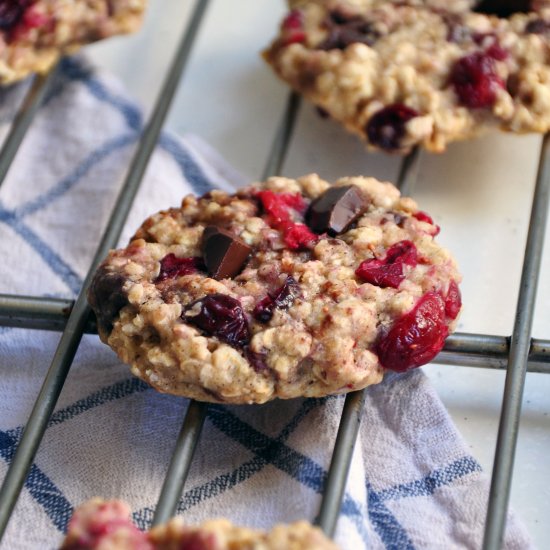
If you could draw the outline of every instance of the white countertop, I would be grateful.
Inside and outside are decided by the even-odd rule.
[[[492,135],[471,142],[452,145],[444,155],[422,154],[419,181],[411,192],[423,210],[428,211],[443,228],[439,241],[453,251],[464,276],[462,287],[464,307],[458,330],[509,336],[512,329],[522,261],[541,138]],[[178,133],[193,132],[206,140],[239,170],[254,180],[261,174],[287,95],[287,88],[277,80],[259,57],[259,52],[270,41],[284,8],[282,0],[212,0],[167,126]],[[528,373],[512,493],[512,504],[527,526],[539,548],[548,547],[550,500],[550,469],[547,464],[550,451],[550,375]],[[134,97],[150,108],[193,3],[160,0],[152,1],[144,29],[138,36],[116,39],[90,47],[87,52],[99,64],[119,75]],[[333,122],[320,119],[310,105],[303,104],[284,171],[286,175],[295,176],[314,171],[328,179],[346,175],[368,175],[395,180],[400,158],[366,153],[362,145]],[[425,368],[474,455],[489,472],[492,465],[505,373],[481,369],[432,365]],[[534,332],[534,337],[550,339],[550,255],[547,244],[540,280]],[[550,242],[550,227],[546,233]]]

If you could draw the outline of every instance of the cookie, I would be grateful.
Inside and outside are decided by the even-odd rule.
[[[521,133],[530,132],[546,132],[550,130],[550,0],[422,0],[395,1],[379,0],[296,0],[290,2],[292,9],[282,23],[279,36],[263,55],[279,77],[318,106],[325,113],[365,140],[370,147],[390,152],[406,153],[416,145],[441,153],[451,141],[467,139],[492,129]]]
[[[325,537],[321,531],[304,520],[287,525],[278,525],[268,532],[234,526],[226,519],[210,520],[198,526],[186,526],[181,518],[172,519],[167,524],[155,527],[147,533],[141,531],[131,522],[129,506],[118,500],[106,501],[96,498],[85,503],[76,510],[69,524],[67,535],[60,550],[108,550],[177,550],[187,548],[195,550],[251,550],[256,548],[266,550],[337,550],[337,546]]]
[[[33,72],[47,72],[63,53],[72,52],[82,45],[118,34],[132,32],[139,27],[147,0],[73,0],[69,2],[57,0],[11,0],[0,2],[0,85],[6,85],[21,79]]]
[[[439,229],[411,198],[403,198],[393,185],[364,177],[341,178],[332,186],[314,174],[295,179],[277,177],[242,189],[233,195],[216,190],[200,198],[186,196],[180,207],[161,212],[146,220],[126,248],[112,251],[93,278],[87,297],[98,319],[100,337],[130,366],[133,373],[161,391],[205,401],[227,403],[262,403],[275,398],[316,397],[356,390],[381,381],[385,370],[405,371],[431,361],[442,348],[446,335],[453,329],[460,309],[459,276],[452,256],[433,240]]]

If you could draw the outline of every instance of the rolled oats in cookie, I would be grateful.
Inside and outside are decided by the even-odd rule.
[[[82,45],[118,34],[133,32],[139,28],[147,0],[0,0],[0,84],[5,85],[21,79],[33,72],[44,72],[51,68],[60,56],[64,53],[73,51]]]
[[[550,0],[290,0],[291,10],[282,23],[278,37],[264,53],[264,57],[278,75],[327,114],[363,139],[371,147],[390,152],[406,153],[416,144],[440,153],[452,141],[471,138],[487,130],[496,129],[518,133],[550,131]]]
[[[277,525],[268,532],[236,526],[225,519],[208,520],[197,526],[186,525],[181,518],[175,518],[146,532],[140,531],[131,519],[130,509],[126,503],[118,500],[105,501],[96,497],[80,506],[75,512],[69,524],[66,537],[60,550],[105,550],[109,549],[124,550],[249,550],[253,548],[265,550],[337,550],[337,546],[323,535],[321,530],[306,521],[300,521],[287,525]]]
[[[356,390],[381,381],[385,370],[405,371],[431,361],[440,351],[460,312],[459,274],[451,255],[434,241],[440,227],[409,198],[403,198],[393,185],[365,177],[343,177],[332,185],[314,174],[295,179],[277,177],[243,188],[232,195],[215,190],[202,197],[186,196],[180,207],[161,212],[147,219],[126,248],[112,251],[97,271],[89,291],[89,301],[97,316],[100,336],[131,368],[133,373],[161,391],[211,402],[236,403],[262,403],[275,398],[316,397]]]

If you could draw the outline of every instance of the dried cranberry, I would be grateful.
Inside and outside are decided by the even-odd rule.
[[[250,333],[247,321],[239,300],[227,295],[218,293],[211,294],[191,304],[182,315],[183,320],[196,326],[208,334],[217,337],[221,340],[235,347],[241,347],[247,344],[250,339]],[[198,314],[195,314],[197,307],[200,307]]]
[[[266,323],[270,321],[273,315],[275,309],[288,309],[293,303],[296,297],[300,296],[300,287],[293,277],[288,275],[283,285],[274,292],[270,293],[257,304],[253,311],[253,315],[259,322]]]
[[[195,257],[178,258],[172,252],[161,259],[159,276],[155,279],[154,283],[158,283],[170,278],[174,278],[197,272],[199,270],[204,268],[203,263],[201,258]]]
[[[386,368],[399,372],[404,372],[410,369],[427,363],[433,359],[443,347],[445,339],[448,334],[448,329],[445,323],[445,307],[442,296],[435,292],[429,292],[420,298],[420,299],[412,310],[396,321],[387,334],[380,338],[376,348],[380,363]]]
[[[300,43],[305,41],[306,35],[303,29],[303,13],[299,10],[292,10],[284,19],[281,27],[282,31],[282,44],[286,46],[295,43]]]
[[[319,239],[319,236],[313,233],[305,224],[299,223],[290,223],[284,230],[283,235],[283,239],[287,247],[292,250],[304,249],[309,247]]]
[[[394,245],[388,249],[385,258],[381,259],[370,259],[362,262],[356,271],[356,275],[363,280],[374,285],[384,288],[389,287],[397,289],[405,277],[404,270],[404,265],[416,266],[418,261],[417,256],[417,249],[412,241],[404,240]]]
[[[382,149],[390,151],[399,149],[401,146],[401,141],[405,133],[405,126],[407,122],[418,115],[418,112],[402,104],[392,104],[382,109],[374,114],[367,123],[366,130],[368,140],[374,145]]]
[[[5,31],[11,30],[21,19],[25,10],[30,5],[30,0],[0,0],[0,30]]]
[[[214,533],[193,532],[184,534],[180,543],[179,550],[215,550],[218,546]]]
[[[264,212],[267,214],[267,221],[271,227],[278,229],[283,233],[283,239],[288,248],[295,250],[309,247],[314,241],[318,240],[318,236],[311,232],[307,226],[301,223],[296,223],[292,221],[293,216],[289,210],[293,210],[302,217],[307,207],[307,206],[301,194],[283,193],[278,193],[267,190],[258,192],[257,196],[262,204]]]
[[[486,53],[476,52],[460,59],[456,61],[451,70],[450,81],[462,105],[471,108],[484,108],[491,107],[496,100],[496,92],[498,88],[504,88],[504,81],[496,74],[494,58]]]
[[[427,213],[422,211],[419,211],[415,213],[414,212],[413,217],[420,221],[428,223],[432,225],[434,223],[432,218]]]
[[[438,235],[440,231],[440,227],[438,225],[434,224],[433,219],[426,213],[422,211],[419,211],[414,214],[413,213],[413,217],[422,222],[428,223],[433,226],[434,226],[435,230],[432,234],[433,236],[437,236]]]
[[[487,47],[486,54],[492,58],[498,61],[502,61],[508,58],[509,52],[501,46],[498,42],[494,42],[488,49]]]
[[[282,29],[285,31],[301,29],[303,26],[303,13],[299,10],[293,10],[284,18],[282,25]]]
[[[542,19],[536,19],[531,21],[526,25],[525,29],[525,33],[530,34],[544,34],[550,31],[550,22],[546,21]]]
[[[445,298],[445,312],[446,316],[452,320],[456,319],[461,309],[462,303],[461,294],[456,281],[452,280],[449,285],[449,289]]]
[[[278,193],[268,190],[257,192],[257,196],[260,200],[264,210],[270,218],[271,225],[290,220],[291,216],[289,209],[293,209],[299,213],[303,213],[307,206],[301,194],[283,193]]]

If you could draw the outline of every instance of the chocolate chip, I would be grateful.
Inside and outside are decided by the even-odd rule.
[[[310,206],[307,216],[308,224],[312,230],[318,233],[322,233],[326,232],[332,236],[341,233],[365,211],[369,202],[363,195],[357,186],[351,185],[350,186],[334,187],[330,188],[313,202]]]
[[[245,356],[248,360],[256,373],[266,373],[271,370],[266,362],[266,353],[258,353],[251,350],[249,346],[246,346],[244,349]]]
[[[550,22],[546,21],[542,19],[531,20],[526,26],[525,29],[525,33],[530,34],[544,34],[550,32]]]
[[[473,11],[479,13],[490,15],[495,15],[501,18],[505,18],[510,16],[515,13],[527,13],[532,11],[531,4],[531,0],[481,0],[475,7]]]
[[[210,276],[218,280],[233,277],[240,272],[252,249],[246,243],[228,231],[214,226],[209,226],[204,229],[202,245],[202,253],[207,270]]]
[[[123,290],[125,279],[118,273],[112,273],[101,267],[96,274],[92,282],[88,292],[88,300],[96,315],[99,330],[108,334],[112,331],[113,326],[113,322],[122,308],[128,304],[127,294]]]
[[[331,13],[325,24],[328,31],[328,35],[316,48],[323,50],[339,49],[343,50],[352,43],[362,43],[371,46],[380,38],[380,33],[373,27],[372,23],[365,20],[360,16],[356,15],[348,15],[337,11]]]

